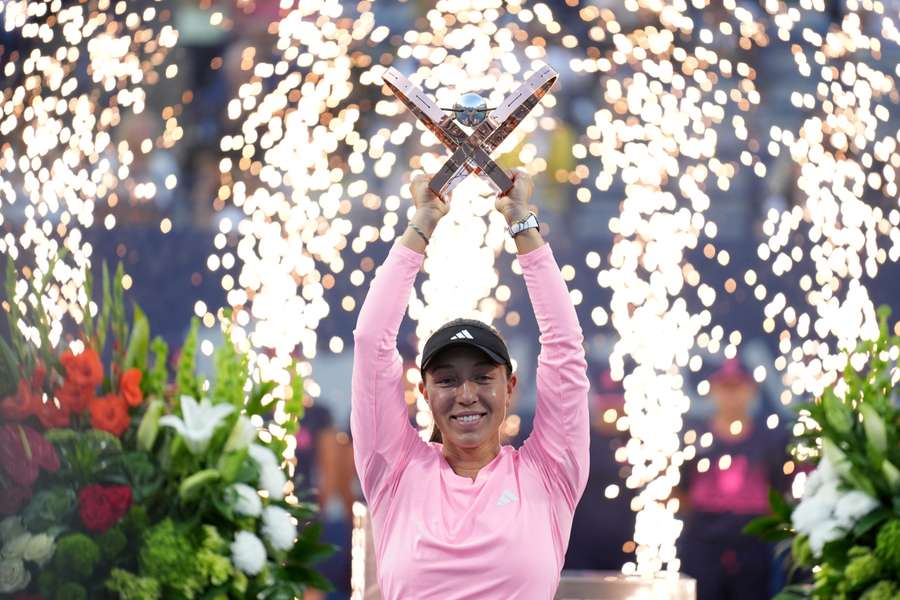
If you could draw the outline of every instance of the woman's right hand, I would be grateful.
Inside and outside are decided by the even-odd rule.
[[[431,190],[429,185],[432,178],[424,174],[420,174],[414,177],[410,185],[410,190],[416,211],[411,220],[418,227],[430,238],[437,224],[449,211],[449,205]]]

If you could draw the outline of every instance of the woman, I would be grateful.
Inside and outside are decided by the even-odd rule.
[[[396,338],[428,240],[449,207],[429,190],[427,177],[416,177],[411,186],[416,211],[407,230],[395,244],[371,284],[355,330],[351,423],[357,470],[371,512],[381,592],[385,599],[552,599],[557,587],[574,511],[586,483],[589,458],[588,382],[580,326],[561,274],[527,207],[533,187],[529,175],[519,172],[509,195],[497,198],[495,205],[511,226],[529,294],[540,330],[542,347],[537,370],[537,405],[533,432],[520,450],[500,445],[500,430],[517,383],[505,343],[488,325],[471,320],[452,322],[435,332],[426,343],[422,362],[423,382],[418,386],[431,409],[443,443],[423,442],[409,423],[404,395],[402,361],[396,348]]]

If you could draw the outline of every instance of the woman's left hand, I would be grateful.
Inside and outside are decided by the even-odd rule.
[[[523,169],[516,169],[512,176],[513,178],[513,186],[507,194],[498,196],[495,202],[495,207],[504,217],[510,225],[526,217],[532,209],[529,203],[533,191],[534,185],[531,176]]]

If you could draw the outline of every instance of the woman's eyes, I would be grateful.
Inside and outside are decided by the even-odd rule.
[[[437,384],[443,386],[452,386],[457,385],[457,378],[448,377],[435,379]],[[476,382],[481,383],[488,383],[493,379],[490,375],[487,374],[483,375],[477,375],[472,379]]]

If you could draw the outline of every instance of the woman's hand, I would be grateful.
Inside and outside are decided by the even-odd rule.
[[[504,217],[510,226],[527,217],[534,209],[529,203],[533,192],[534,186],[532,179],[528,173],[522,169],[517,169],[513,174],[513,186],[508,194],[499,196],[495,202],[495,207]],[[528,229],[518,234],[514,238],[518,254],[526,254],[538,248],[545,243],[539,229]]]
[[[401,237],[399,242],[418,253],[424,254],[427,243],[426,238],[430,239],[438,223],[449,211],[449,206],[430,190],[429,185],[432,178],[423,174],[419,174],[411,181],[410,190],[416,211],[410,221],[410,225]]]
[[[439,220],[449,212],[449,206],[428,187],[432,178],[422,173],[414,177],[410,185],[410,190],[416,211],[411,221],[422,230],[430,238]]]
[[[495,207],[504,217],[509,225],[527,217],[532,208],[529,203],[533,191],[534,185],[531,177],[524,169],[518,169],[512,174],[513,180],[513,186],[507,194],[498,196],[495,202]]]

